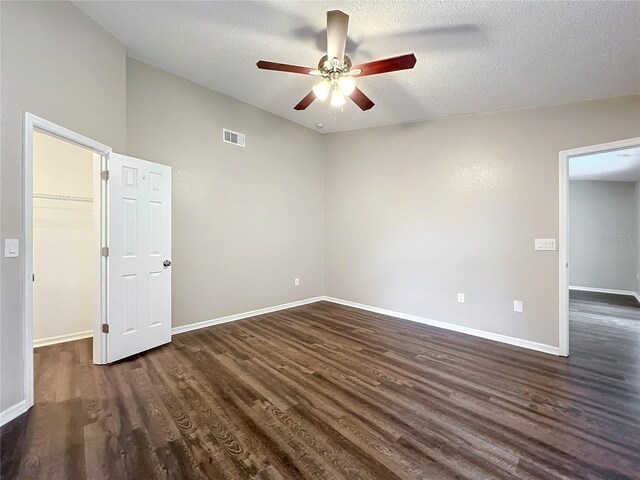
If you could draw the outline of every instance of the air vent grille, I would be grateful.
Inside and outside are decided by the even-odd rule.
[[[223,141],[226,143],[230,143],[238,146],[245,147],[245,135],[240,133],[225,129],[223,129]]]

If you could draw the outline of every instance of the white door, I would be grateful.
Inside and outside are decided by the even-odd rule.
[[[109,162],[108,197],[108,271],[107,316],[108,320],[107,349],[107,363],[113,362],[171,341],[171,167],[112,153]]]

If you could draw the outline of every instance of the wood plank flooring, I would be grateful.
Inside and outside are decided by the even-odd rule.
[[[640,479],[640,311],[632,306],[605,304],[586,297],[571,301],[571,358],[561,358],[323,302],[175,336],[173,343],[107,367],[92,366],[90,339],[39,348],[35,354],[36,404],[31,411],[2,428],[0,478],[101,479],[299,479],[303,478],[414,479]]]

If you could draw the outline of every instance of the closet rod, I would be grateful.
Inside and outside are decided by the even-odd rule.
[[[93,199],[89,197],[72,196],[58,195],[46,194],[34,193],[32,198],[37,198],[46,199],[66,201],[85,202],[92,203]]]

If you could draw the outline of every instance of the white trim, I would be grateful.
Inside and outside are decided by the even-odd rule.
[[[44,346],[62,343],[93,337],[93,330],[88,331],[80,332],[49,337],[33,341],[33,347],[36,348]]]
[[[101,155],[105,164],[111,152],[111,148],[93,140],[28,112],[24,112],[23,131],[23,166],[22,170],[23,208],[22,230],[23,238],[23,309],[24,315],[23,319],[24,363],[24,412],[34,404],[33,337],[33,189],[33,132],[37,130],[91,150]],[[105,335],[100,331],[100,326],[104,319],[102,305],[105,301],[105,297],[100,298],[100,311],[98,317],[94,323],[94,363],[103,363],[106,358]],[[101,283],[106,280],[106,271],[101,260]],[[105,193],[103,188],[100,197],[100,205]],[[98,347],[99,356],[96,356],[96,343]],[[102,226],[106,220],[104,216],[101,221]]]
[[[99,199],[93,203],[93,210],[94,230],[97,234],[97,251],[101,251],[101,246],[109,246],[107,228],[108,218],[107,213],[108,189],[101,177],[101,172],[108,170],[110,152],[106,154],[93,154],[93,197]],[[108,285],[108,259],[100,254],[99,273],[100,277],[95,294],[99,308],[97,321],[93,325],[93,332],[92,351],[94,364],[107,364],[107,336],[102,331],[102,323],[108,323],[107,299]]]
[[[217,318],[177,327],[172,328],[172,335],[174,335],[212,326],[234,321],[287,309],[288,309],[313,303],[324,300],[326,297],[318,296],[284,304],[264,308]]]
[[[17,403],[1,412],[0,413],[0,426],[2,426],[21,415],[27,411],[29,407],[27,404],[27,400],[26,399]]]
[[[560,354],[559,348],[553,346],[508,336],[467,327],[408,314],[393,311],[340,299],[331,297],[324,297],[323,299],[330,302],[385,315],[391,316],[439,328],[474,336],[541,352],[556,355]]]
[[[559,350],[561,356],[569,356],[569,311],[568,266],[569,255],[568,251],[569,227],[568,217],[569,213],[568,203],[569,199],[568,187],[569,177],[568,157],[563,157],[563,152],[560,153],[559,174],[559,236],[558,240],[559,258],[559,327]]]
[[[560,355],[557,347],[494,333],[453,324],[445,322],[433,320],[418,316],[393,311],[327,296],[319,296],[298,301],[218,318],[172,328],[172,335],[178,334],[265,314],[288,309],[321,301],[325,301],[398,318],[457,332],[533,350],[555,355]]]
[[[608,289],[604,288],[594,287],[574,286],[570,285],[569,290],[589,292],[599,293],[603,293],[617,295],[634,296],[640,303],[640,295],[638,292],[632,291],[612,289]]]
[[[569,356],[569,241],[569,212],[568,208],[569,196],[569,161],[571,157],[638,146],[640,145],[640,137],[567,150],[559,152],[559,337],[560,355]]]

